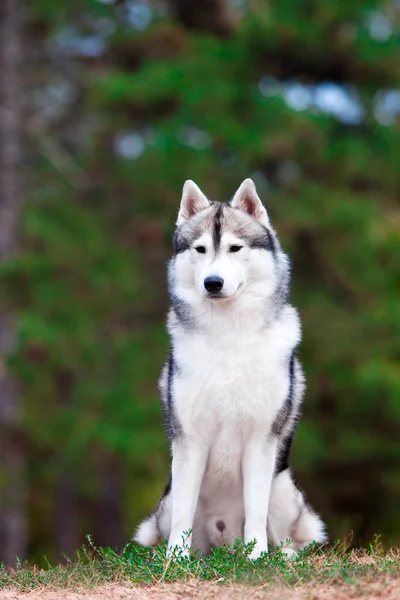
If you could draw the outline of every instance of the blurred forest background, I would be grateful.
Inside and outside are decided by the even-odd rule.
[[[210,197],[227,201],[244,178],[252,176],[286,250],[293,257],[293,300],[302,314],[304,339],[300,353],[309,380],[304,411],[294,448],[293,464],[297,480],[326,521],[333,540],[354,533],[353,544],[367,544],[377,532],[387,544],[400,542],[400,65],[400,0],[29,0],[2,0],[0,7],[0,280],[0,559],[11,563],[16,555],[43,564],[43,554],[51,561],[73,554],[91,532],[96,543],[122,547],[143,515],[155,507],[170,467],[156,383],[167,349],[165,264],[171,253],[171,238],[184,179],[193,178]]]

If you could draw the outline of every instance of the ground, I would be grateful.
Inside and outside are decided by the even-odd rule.
[[[375,581],[352,584],[337,585],[326,583],[314,585],[308,584],[294,588],[278,585],[268,589],[262,586],[249,586],[240,584],[232,585],[222,585],[218,583],[204,582],[194,580],[183,583],[167,584],[158,584],[148,587],[124,584],[110,584],[90,590],[73,591],[42,588],[28,592],[22,592],[15,588],[0,592],[0,600],[173,600],[188,599],[211,600],[241,600],[245,599],[264,600],[347,600],[353,598],[360,600],[374,599],[387,600],[398,600],[400,596],[400,580],[379,578]]]
[[[155,553],[130,545],[118,554],[109,549],[96,548],[91,543],[81,551],[75,560],[62,565],[40,569],[36,567],[21,566],[17,569],[0,569],[0,600],[176,600],[180,599],[219,600],[345,600],[353,598],[359,600],[375,599],[386,600],[400,600],[400,550],[395,548],[388,551],[383,549],[378,542],[370,548],[356,551],[348,549],[341,543],[327,548],[313,548],[303,553],[295,560],[289,560],[278,550],[251,563],[247,557],[251,547],[244,548],[239,544],[233,551],[227,548],[219,549],[209,558],[193,557],[189,559],[165,559],[165,548],[159,547]]]

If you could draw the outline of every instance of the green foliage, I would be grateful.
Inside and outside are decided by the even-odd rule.
[[[247,559],[253,545],[245,546],[238,540],[233,548],[224,547],[215,549],[208,558],[192,555],[188,557],[176,556],[172,560],[165,557],[166,544],[157,547],[154,551],[129,544],[119,554],[109,548],[95,547],[89,537],[89,545],[77,552],[77,557],[63,566],[32,570],[20,564],[14,572],[0,571],[0,589],[10,587],[26,592],[46,587],[77,590],[94,588],[111,582],[132,585],[148,586],[152,584],[183,582],[194,578],[201,582],[217,582],[220,586],[236,583],[272,588],[279,586],[299,587],[311,582],[315,585],[329,583],[339,587],[344,584],[361,585],[366,582],[399,578],[399,557],[396,549],[385,553],[378,539],[367,551],[349,551],[343,544],[335,543],[328,551],[311,547],[294,558],[288,559],[282,551],[278,549],[253,561]]]

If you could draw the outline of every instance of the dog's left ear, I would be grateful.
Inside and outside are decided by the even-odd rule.
[[[236,192],[230,204],[231,207],[239,209],[256,219],[263,225],[265,226],[269,225],[269,221],[267,213],[258,195],[253,181],[249,178],[244,180]]]

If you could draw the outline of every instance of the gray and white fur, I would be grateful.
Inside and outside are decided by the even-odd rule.
[[[289,464],[289,454],[298,419],[305,386],[303,373],[295,352],[302,336],[298,313],[288,302],[290,275],[289,260],[282,250],[252,180],[245,179],[230,202],[225,204],[209,201],[194,182],[188,180],[184,186],[174,239],[175,253],[167,268],[171,306],[168,318],[171,351],[159,381],[166,426],[172,449],[171,477],[157,508],[137,529],[134,540],[145,546],[154,546],[162,539],[168,539],[168,553],[187,546],[206,554],[216,546],[234,543],[236,538],[243,538],[245,543],[256,541],[250,557],[255,559],[268,550],[268,542],[276,546],[291,540],[283,549],[290,555],[314,541],[323,542],[326,538],[324,525],[293,482]]]

